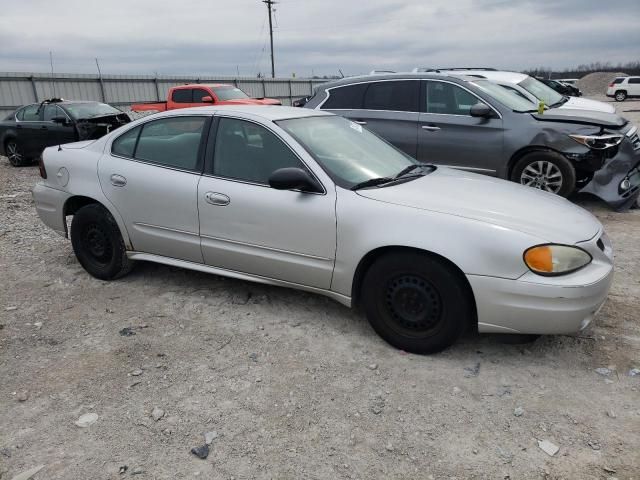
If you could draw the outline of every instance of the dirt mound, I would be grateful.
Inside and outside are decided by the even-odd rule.
[[[605,95],[608,86],[614,78],[618,77],[629,76],[625,73],[615,72],[594,72],[583,77],[577,81],[577,85],[584,95]]]

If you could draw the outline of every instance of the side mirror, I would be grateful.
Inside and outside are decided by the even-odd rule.
[[[62,116],[52,117],[51,121],[58,124],[66,125],[68,122],[68,121],[67,117]]]
[[[483,103],[479,102],[471,107],[470,112],[471,117],[489,117],[493,115],[493,110],[487,105]]]
[[[323,191],[322,187],[316,179],[310,175],[307,171],[300,168],[293,168],[282,168],[273,172],[269,178],[269,185],[273,188],[279,190],[299,190],[302,192],[306,192],[319,193]]]
[[[214,103],[213,98],[210,96],[205,96],[201,98],[201,102],[204,103]]]

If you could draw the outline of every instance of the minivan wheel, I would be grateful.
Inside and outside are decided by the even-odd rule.
[[[619,102],[624,101],[627,97],[627,93],[624,91],[617,91],[615,94],[615,100]]]
[[[572,164],[564,157],[557,153],[549,151],[538,151],[529,153],[517,161],[512,170],[511,180],[526,186],[536,188],[562,196],[567,197],[575,190],[576,182],[576,171]]]
[[[387,342],[395,347],[411,353],[425,354],[438,352],[452,345],[471,321],[473,314],[472,302],[463,283],[451,267],[443,261],[427,255],[410,252],[403,252],[385,255],[374,263],[366,273],[362,286],[362,303],[367,317],[374,330]]]
[[[22,152],[22,150],[16,140],[11,139],[6,142],[5,147],[5,152],[11,165],[17,167],[26,165],[29,161]]]
[[[99,204],[89,204],[78,210],[74,215],[71,226],[71,239],[74,252],[79,262],[88,273],[97,278],[104,280],[112,280],[127,274],[133,266],[133,262],[126,257],[126,249],[117,224],[109,211]]]

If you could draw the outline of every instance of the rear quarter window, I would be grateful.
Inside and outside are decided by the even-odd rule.
[[[616,78],[613,83],[615,84],[619,84],[623,82],[624,80],[624,78]]]
[[[362,109],[364,93],[369,83],[364,83],[362,84],[350,85],[338,87],[329,90],[329,97],[322,106],[321,109]]]
[[[121,156],[123,157],[132,158],[134,154],[139,132],[140,132],[141,128],[140,126],[132,129],[117,138],[113,142],[111,151],[113,155]]]

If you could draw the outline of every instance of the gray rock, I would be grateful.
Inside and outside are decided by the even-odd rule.
[[[250,352],[249,357],[252,361],[257,362],[258,360],[258,354],[256,353],[251,353]]]
[[[152,409],[151,415],[152,417],[156,422],[163,418],[165,414],[164,410],[156,406]]]
[[[132,376],[139,376],[143,374],[143,370],[139,369],[135,369],[129,374]]]
[[[587,444],[594,450],[600,450],[601,448],[600,444],[598,442],[594,441],[588,441]]]
[[[209,453],[209,446],[205,444],[205,445],[199,447],[195,447],[191,449],[191,453],[201,459],[205,459],[208,457]]]
[[[388,442],[385,447],[386,450],[390,452],[393,452],[394,450],[394,448],[391,442]]]
[[[538,447],[550,456],[553,456],[559,451],[559,447],[553,443],[547,440],[538,440]]]
[[[610,410],[606,412],[608,417],[613,418],[617,418],[615,411],[611,410]]]
[[[630,368],[628,375],[631,376],[639,376],[640,374],[640,368],[632,368],[631,370]]]
[[[480,362],[476,362],[472,367],[465,367],[464,370],[464,377],[467,378],[476,377],[479,375],[480,367]]]
[[[525,412],[523,408],[521,407],[516,407],[514,410],[514,416],[519,417],[523,416]]]
[[[375,363],[371,363],[373,364],[369,364],[368,367],[371,370],[376,370],[378,367],[379,366]]]
[[[119,467],[119,469],[118,473],[122,475],[123,474],[128,470],[128,466],[127,465],[123,465]]]
[[[76,422],[74,422],[78,427],[82,428],[86,428],[93,424],[98,420],[99,416],[95,413],[91,412],[92,413],[87,413],[80,416]]]
[[[612,370],[608,368],[603,367],[595,369],[595,372],[603,376],[609,376],[612,372]]]
[[[16,399],[20,402],[25,402],[29,397],[28,391],[25,390],[18,393]]]
[[[219,436],[217,432],[218,431],[212,431],[204,433],[205,443],[207,445],[211,445],[214,439],[215,440]]]

